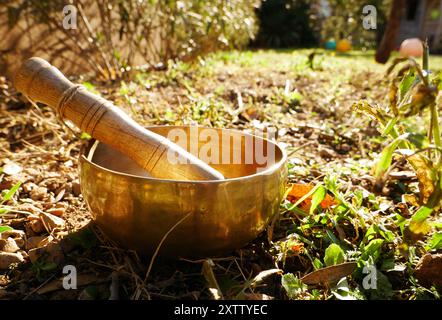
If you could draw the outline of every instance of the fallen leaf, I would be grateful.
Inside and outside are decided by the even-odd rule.
[[[350,275],[355,270],[357,266],[357,262],[347,262],[345,263],[339,264],[317,270],[310,273],[301,278],[301,281],[306,284],[310,285],[322,283],[323,284],[329,283],[337,281],[346,276]]]
[[[311,184],[305,184],[297,183],[291,185],[288,193],[287,198],[291,203],[295,203],[309,193],[315,186]],[[329,194],[326,194],[324,198],[320,203],[321,209],[326,209],[337,203]],[[308,196],[300,205],[300,208],[304,211],[309,211],[312,204],[312,196]]]
[[[258,284],[271,275],[276,274],[282,274],[283,272],[283,270],[279,269],[271,269],[267,270],[261,271],[257,276],[256,275],[252,281],[251,285],[255,285]]]
[[[419,283],[426,287],[430,287],[434,285],[439,288],[442,288],[442,279],[441,275],[442,265],[442,254],[433,254],[427,253],[420,259],[416,267],[415,274],[416,277],[419,281]]]
[[[79,287],[86,286],[92,284],[97,284],[101,283],[109,281],[108,280],[108,278],[100,278],[98,277],[94,274],[83,274],[77,276],[77,286]],[[62,278],[51,281],[47,284],[39,289],[38,291],[37,289],[37,294],[46,294],[55,291],[64,289],[63,286],[63,278]]]

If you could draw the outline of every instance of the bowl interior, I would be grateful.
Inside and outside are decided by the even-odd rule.
[[[278,164],[285,159],[283,152],[275,143],[264,138],[233,130],[194,127],[164,126],[155,126],[148,129],[159,134],[177,143],[182,147],[207,163],[222,173],[227,179],[243,177],[253,175],[267,170]],[[107,145],[96,141],[86,152],[86,156],[88,160],[104,168],[121,173],[144,177],[149,177],[149,174],[128,157],[118,151]]]

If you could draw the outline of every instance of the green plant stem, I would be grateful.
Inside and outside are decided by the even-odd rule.
[[[431,115],[431,123],[430,127],[432,132],[432,135],[434,139],[434,143],[436,147],[441,148],[442,147],[440,131],[439,120],[438,112],[436,104],[432,103],[430,107]],[[439,154],[437,157],[439,159],[438,163],[439,162],[441,158]]]

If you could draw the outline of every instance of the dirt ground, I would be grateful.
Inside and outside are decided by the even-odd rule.
[[[200,260],[154,261],[152,271],[147,271],[152,259],[121,248],[106,237],[94,223],[82,196],[78,176],[78,162],[81,146],[88,142],[79,132],[73,133],[62,124],[49,107],[32,105],[14,90],[10,81],[2,78],[0,82],[0,169],[0,190],[3,196],[18,183],[22,183],[16,193],[3,203],[0,226],[9,226],[18,232],[16,237],[26,239],[18,252],[23,257],[0,272],[0,299],[210,299],[214,297],[208,287],[215,287],[224,298],[261,299],[327,299],[347,297],[360,299],[389,298],[399,299],[438,298],[435,289],[421,287],[411,275],[420,257],[425,254],[424,242],[414,245],[413,256],[401,254],[400,249],[405,237],[392,220],[399,211],[407,218],[408,207],[404,209],[402,195],[416,190],[416,182],[413,177],[392,178],[380,187],[375,185],[371,170],[385,143],[371,119],[352,113],[351,104],[362,99],[379,104],[386,103],[389,79],[385,75],[386,66],[374,64],[372,53],[356,51],[345,56],[318,51],[312,69],[307,62],[311,50],[286,51],[228,52],[214,54],[191,65],[180,63],[171,65],[167,71],[135,73],[120,83],[101,83],[85,77],[73,79],[116,103],[143,125],[162,124],[196,124],[245,130],[275,125],[278,129],[278,142],[285,147],[289,158],[289,183],[318,183],[335,174],[346,199],[354,204],[359,196],[363,198],[359,208],[366,220],[366,226],[360,225],[354,217],[337,221],[332,213],[324,211],[314,217],[287,210],[288,200],[281,205],[281,220],[272,227],[273,235],[270,243],[266,232],[250,244],[222,257],[208,257]],[[291,273],[299,278],[315,270],[324,257],[325,250],[334,238],[346,248],[346,262],[356,261],[371,225],[382,225],[393,235],[383,243],[378,262],[380,269],[388,262],[393,265],[383,270],[389,283],[375,293],[363,291],[358,276],[347,276],[345,294],[331,286],[317,284],[307,288],[295,281],[291,285],[298,285],[293,294],[287,289],[289,277],[281,277]],[[74,265],[78,272],[78,290],[62,290],[61,279],[65,265]],[[405,163],[397,159],[397,172],[409,171]],[[435,57],[433,63],[442,67],[442,59]],[[42,213],[50,213],[49,220],[41,219]],[[438,222],[441,216],[438,212],[433,218]]]

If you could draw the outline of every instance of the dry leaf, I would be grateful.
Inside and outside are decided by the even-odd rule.
[[[434,179],[433,174],[431,170],[425,161],[420,155],[415,155],[408,158],[408,160],[413,167],[416,173],[419,183],[420,196],[421,196],[420,203],[426,203],[433,192],[434,191],[434,187],[433,183]]]
[[[271,269],[267,270],[261,271],[257,276],[256,275],[252,281],[251,286],[256,285],[263,281],[266,278],[271,275],[276,274],[282,274],[283,272],[283,270],[279,269]]]
[[[302,282],[309,285],[318,284],[324,284],[334,282],[339,280],[344,277],[349,275],[355,270],[357,266],[357,262],[348,262],[339,264],[317,270],[312,272],[301,278]]]
[[[108,279],[106,278],[99,278],[94,274],[81,274],[83,275],[78,275],[77,280],[77,286],[79,287],[86,286],[92,284],[97,284],[102,283],[108,281]],[[50,282],[41,288],[37,291],[37,294],[44,294],[63,289],[63,278],[61,278]]]
[[[291,185],[290,188],[291,188],[287,196],[287,200],[288,200],[292,203],[296,203],[300,199],[310,192],[315,186],[311,184],[305,184],[297,183]],[[329,207],[336,204],[335,200],[330,195],[327,194],[321,204],[322,209],[330,208]],[[309,211],[311,204],[312,200],[311,196],[303,201],[299,206],[303,211]]]
[[[212,268],[214,265],[213,261],[210,259],[206,259],[203,264],[202,271],[204,277],[208,283],[209,290],[212,294],[215,300],[222,300],[224,299],[220,288],[217,281]]]

